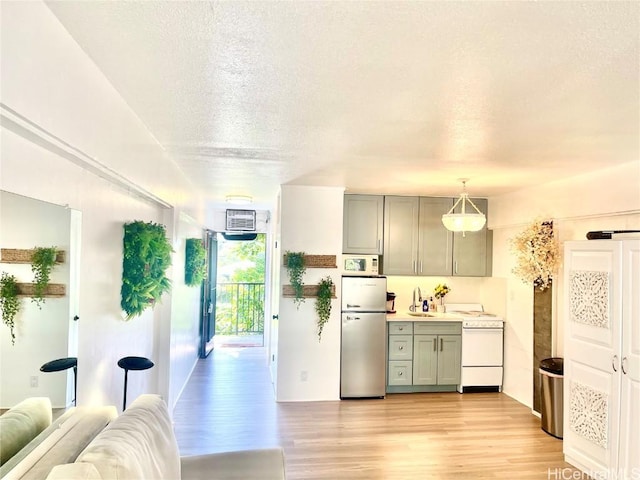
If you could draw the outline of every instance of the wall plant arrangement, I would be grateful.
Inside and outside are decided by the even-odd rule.
[[[171,264],[172,247],[167,238],[165,226],[151,222],[135,221],[124,225],[123,252],[123,266],[121,296],[121,306],[126,315],[126,321],[141,314],[145,309],[152,306],[161,299],[162,294],[170,290],[171,286],[170,280],[166,275],[166,270]]]
[[[11,336],[12,345],[15,345],[15,316],[19,313],[21,304],[18,295],[19,292],[16,277],[5,272],[3,272],[0,278],[0,304],[2,312],[2,320],[5,325],[9,327]]]
[[[188,286],[197,286],[201,284],[205,277],[206,273],[206,252],[202,240],[197,238],[189,238],[186,240],[185,251],[185,284]]]
[[[557,269],[559,261],[559,249],[553,233],[553,221],[548,220],[544,221],[537,220],[530,224],[518,235],[511,240],[511,245],[516,255],[517,265],[512,271],[525,283],[533,282],[535,288],[543,290],[551,286],[552,278]]]
[[[288,270],[290,283],[294,291],[294,302],[299,309],[300,304],[304,302],[304,288],[303,277],[306,271],[305,260],[304,261],[305,253],[303,252],[292,252],[288,251],[284,253],[286,261],[285,266]]]
[[[327,276],[319,281],[315,309],[318,316],[317,324],[318,330],[318,339],[320,342],[324,325],[328,322],[331,311],[331,302],[333,294],[332,288],[333,284],[331,277]]]
[[[40,309],[43,302],[44,304],[44,295],[49,284],[51,270],[56,263],[57,251],[56,247],[35,247],[31,259],[31,268],[34,275],[34,292],[32,300]]]

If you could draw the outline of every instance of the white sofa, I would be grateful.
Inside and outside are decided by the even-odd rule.
[[[51,480],[151,480],[208,479],[278,480],[285,479],[284,457],[282,449],[277,448],[180,457],[176,440],[166,404],[159,395],[141,395],[119,416],[98,432],[92,440],[77,452],[75,460],[66,460],[71,463],[53,461],[54,465],[47,461],[47,457],[53,457],[59,441],[49,442],[48,450],[36,456],[35,465],[41,464],[38,472],[47,472],[43,477],[29,476],[29,472],[9,472],[6,480],[46,479]]]

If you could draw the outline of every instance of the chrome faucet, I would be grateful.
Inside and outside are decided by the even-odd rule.
[[[419,287],[419,286],[414,288],[413,295],[413,299],[412,304],[409,308],[410,312],[415,312],[416,310],[416,291],[418,295],[418,305],[421,305],[423,300],[422,299],[421,291]]]

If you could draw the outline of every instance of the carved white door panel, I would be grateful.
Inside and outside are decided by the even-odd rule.
[[[620,377],[621,301],[622,294],[620,266],[621,256],[620,242],[589,242],[565,242],[564,284],[565,290],[565,327],[564,436],[563,449],[567,461],[586,471],[605,472],[613,465],[617,465],[620,411],[619,406]]]
[[[622,256],[623,276],[622,332],[621,369],[621,423],[620,427],[619,478],[630,479],[640,477],[640,241],[626,241],[623,246]]]

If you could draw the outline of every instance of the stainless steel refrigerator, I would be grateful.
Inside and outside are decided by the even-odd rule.
[[[341,349],[341,379],[340,398],[361,398],[384,397],[386,380],[386,297],[387,281],[386,277],[343,276],[342,280]]]

